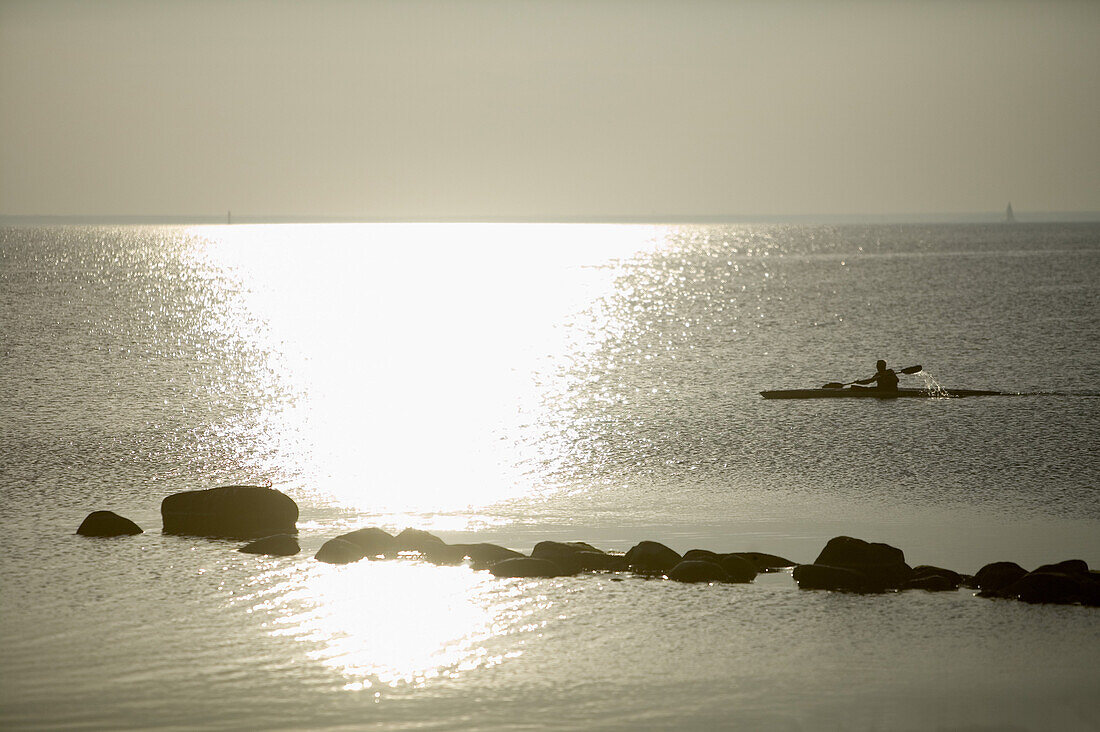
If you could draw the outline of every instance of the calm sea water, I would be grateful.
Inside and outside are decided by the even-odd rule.
[[[1030,566],[1077,556],[1100,568],[1100,306],[1100,225],[857,226],[363,225],[0,228],[0,530],[8,542],[0,567],[0,727],[452,728],[1097,729],[1100,725],[1100,612],[1080,607],[1036,607],[975,599],[969,592],[866,597],[797,591],[788,573],[763,576],[750,586],[696,587],[606,575],[535,581],[499,581],[465,568],[390,562],[331,567],[311,560],[320,543],[352,526],[423,527],[455,541],[472,536],[526,550],[542,539],[584,539],[611,550],[654,538],[679,549],[762,550],[810,562],[830,536],[848,534],[901,546],[911,564],[933,563],[966,572],[1002,558]],[[236,543],[161,536],[159,500],[178,490],[268,480],[299,502],[302,553],[295,558],[238,555]],[[864,378],[880,357],[897,367],[919,364],[943,386],[1005,390],[1016,396],[947,400],[764,401],[758,391]],[[72,534],[88,511],[114,509],[146,528],[139,537],[92,541]]]

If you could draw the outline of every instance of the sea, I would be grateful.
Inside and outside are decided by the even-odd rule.
[[[932,564],[968,573],[1001,559],[1026,567],[1077,557],[1100,570],[1100,224],[1078,223],[805,225],[319,224],[154,226],[4,226],[0,232],[0,723],[3,729],[572,730],[1100,730],[1100,610],[976,598],[973,590],[865,595],[799,590],[787,569],[742,585],[690,585],[612,572],[551,579],[498,579],[464,565],[441,567],[410,559],[329,566],[312,558],[324,541],[356,527],[423,528],[448,541],[489,541],[526,552],[541,540],[582,540],[615,552],[652,539],[678,550],[761,551],[811,563],[830,537],[846,535],[897,546],[911,565]],[[159,505],[171,493],[230,484],[270,484],[298,502],[301,554],[289,558],[239,554],[241,542],[162,535]],[[953,399],[765,401],[759,392],[867,378],[880,358],[895,368],[924,366],[901,385],[998,390],[1007,395]],[[94,510],[112,510],[137,522],[145,533],[111,540],[76,536],[77,525]]]

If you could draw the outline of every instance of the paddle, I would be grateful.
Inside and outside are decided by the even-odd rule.
[[[828,389],[838,389],[856,383],[855,381],[844,383],[832,382],[824,384],[821,388]],[[896,372],[900,374],[914,374],[919,372],[922,370],[922,366],[918,365],[907,367]]]

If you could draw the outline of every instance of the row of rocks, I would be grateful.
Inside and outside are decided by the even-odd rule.
[[[475,569],[487,569],[496,577],[557,577],[592,571],[631,572],[685,582],[752,582],[757,574],[794,566],[793,577],[800,588],[866,593],[913,589],[948,592],[963,587],[979,589],[979,596],[1038,602],[1100,605],[1100,573],[1090,570],[1083,560],[1071,560],[1043,566],[1031,572],[1010,561],[988,564],[971,577],[942,567],[908,565],[900,548],[844,536],[831,539],[813,563],[798,565],[780,556],[754,552],[717,553],[695,548],[682,555],[658,542],[642,541],[625,553],[606,552],[584,542],[540,541],[529,555],[490,543],[449,544],[427,532],[411,528],[394,535],[374,526],[346,533],[325,542],[315,556],[318,561],[339,565],[369,559],[416,558],[436,564],[468,563]],[[239,550],[246,553],[287,556],[299,553],[296,523],[299,509],[291,498],[267,486],[225,486],[170,495],[160,504],[165,533],[237,539],[256,539]],[[87,536],[120,536],[143,533],[135,523],[109,511],[95,511],[86,518],[76,533]]]
[[[793,576],[800,588],[870,593],[894,590],[919,589],[931,591],[953,591],[963,587],[978,589],[980,597],[1015,599],[1031,603],[1079,604],[1100,607],[1100,572],[1091,570],[1084,561],[1075,559],[1042,566],[1030,572],[1013,562],[997,562],[985,565],[974,575],[967,575],[943,568],[925,565],[911,567],[905,562],[903,550],[881,543],[872,543],[850,537],[843,536],[831,539],[813,563],[794,567]]]

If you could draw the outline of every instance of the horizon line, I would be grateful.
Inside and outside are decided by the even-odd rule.
[[[209,225],[321,223],[414,224],[428,223],[437,224],[649,224],[653,225],[783,223],[986,223],[1005,222],[1005,211],[985,211],[981,212],[944,212],[861,214],[857,213],[835,214],[780,214],[758,215],[725,214],[611,215],[550,215],[542,216],[432,215],[412,216],[277,214],[232,214],[228,224],[226,215],[200,214],[0,214],[0,224],[150,224]],[[1100,222],[1100,211],[1022,211],[1013,208],[1016,223],[1081,223]]]

